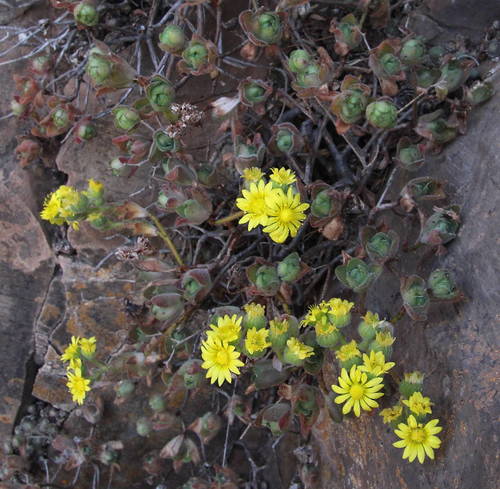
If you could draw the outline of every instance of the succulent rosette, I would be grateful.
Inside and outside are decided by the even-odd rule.
[[[415,38],[409,39],[402,43],[401,49],[399,53],[399,58],[405,65],[409,66],[413,66],[421,64],[424,61],[426,53],[426,48],[425,43],[421,38]]]
[[[441,75],[435,85],[436,94],[439,100],[444,100],[450,92],[451,93],[460,87],[467,79],[471,71],[475,66],[475,61],[468,58],[449,58],[444,60],[444,62],[441,68]]]
[[[440,70],[437,68],[429,67],[423,66],[425,67],[416,67],[410,74],[410,81],[412,85],[422,89],[427,89],[434,85],[439,78],[440,74]]]
[[[150,310],[154,318],[164,323],[168,324],[176,320],[181,315],[185,308],[185,304],[181,294],[175,291],[162,293],[151,298],[150,303]]]
[[[188,198],[175,208],[175,212],[180,216],[176,220],[175,224],[178,226],[188,224],[199,225],[208,220],[212,212],[212,202],[203,189],[195,187],[189,187],[186,191]]]
[[[479,105],[489,100],[493,96],[494,92],[493,85],[489,82],[481,81],[476,81],[470,88],[466,87],[465,90],[465,100],[473,106]]]
[[[434,269],[429,276],[427,282],[431,295],[432,299],[440,301],[457,301],[463,298],[463,295],[458,288],[454,277],[450,270],[446,269]]]
[[[331,186],[321,181],[317,181],[310,185],[309,189],[311,194],[310,223],[311,227],[316,228],[323,228],[329,224],[334,219],[340,216],[345,199],[345,195],[343,193],[336,190]]]
[[[278,291],[281,284],[281,281],[279,277],[277,268],[273,265],[268,263],[262,259],[257,258],[254,264],[246,269],[246,275],[252,285],[248,290],[249,295],[252,295],[274,296]]]
[[[177,158],[170,157],[162,161],[162,166],[165,173],[165,179],[168,181],[178,185],[185,186],[190,186],[196,183],[197,179],[196,173],[184,162]]]
[[[139,112],[135,108],[121,105],[116,107],[112,111],[114,118],[114,123],[116,128],[122,130],[129,132],[133,130],[137,125],[140,121],[141,118]]]
[[[415,320],[425,320],[427,317],[427,313],[430,303],[430,301],[425,280],[417,275],[410,275],[412,276],[402,278],[401,281],[400,291],[403,301],[404,308],[410,317]]]
[[[163,30],[160,34],[158,46],[164,51],[173,54],[179,55],[183,50],[186,44],[186,38],[183,30],[180,26],[173,24],[168,24]]]
[[[85,70],[93,86],[98,90],[98,94],[105,93],[117,89],[126,88],[131,86],[136,77],[136,72],[125,60],[113,54],[105,44],[99,41],[94,41],[94,46],[90,51]]]
[[[338,21],[337,19],[333,19],[330,25],[330,32],[335,35],[335,41],[334,51],[340,56],[346,56],[348,53],[359,45],[362,39],[362,33],[360,29],[358,21],[353,14],[349,14]]]
[[[429,141],[429,149],[439,152],[442,146],[456,138],[458,134],[458,120],[452,116],[446,119],[443,117],[444,113],[442,109],[435,110],[437,111],[420,116],[414,129],[415,132]]]
[[[271,12],[260,9],[256,11],[247,10],[240,13],[239,18],[240,25],[243,30],[252,44],[263,47],[270,45],[278,44],[281,40],[283,34],[285,14],[284,12]]]
[[[365,113],[366,117],[370,124],[379,129],[391,129],[396,125],[397,121],[398,111],[396,106],[391,101],[383,99],[380,99],[371,103],[367,106]]]
[[[347,263],[339,266],[335,269],[335,274],[340,281],[347,287],[351,289],[356,293],[365,291],[378,277],[382,271],[382,267],[377,264],[368,264],[358,258],[350,258]]]
[[[401,47],[399,39],[386,39],[381,44],[371,51],[368,62],[370,67],[377,77],[381,85],[383,95],[390,96],[394,96],[398,93],[399,89],[396,82],[404,80],[406,77],[401,61],[398,56]]]
[[[352,125],[360,121],[364,118],[366,109],[370,100],[370,94],[371,90],[368,86],[361,83],[359,79],[351,75],[347,75],[341,83],[340,93],[336,94],[332,100],[331,110],[337,117],[335,124],[337,132],[342,134],[348,131]]]
[[[412,172],[419,170],[425,163],[424,150],[424,145],[412,143],[411,139],[407,137],[403,137],[398,141],[395,160],[403,169]]]
[[[254,108],[257,113],[262,114],[265,112],[265,103],[271,94],[272,92],[272,86],[260,80],[247,78],[240,82],[238,88],[240,101],[245,106]]]
[[[47,99],[47,105],[50,110],[49,114],[38,123],[38,126],[33,128],[31,132],[35,136],[47,138],[56,136],[67,132],[75,121],[78,112],[71,104],[65,103],[54,96]]]
[[[428,201],[445,199],[446,195],[443,189],[443,185],[440,181],[428,176],[424,176],[410,180],[401,191],[400,205],[409,213],[415,206],[416,202],[429,200]]]
[[[193,34],[191,41],[190,39],[182,53],[182,58],[177,65],[178,70],[182,73],[188,73],[197,76],[205,74],[214,74],[218,71],[215,64],[217,56],[217,50],[214,44],[210,41]]]
[[[271,127],[272,134],[268,144],[268,148],[271,153],[275,155],[290,155],[302,151],[304,144],[304,140],[298,129],[292,124],[288,122],[274,125]]]
[[[99,20],[99,13],[96,8],[93,2],[89,0],[78,2],[78,3],[72,7],[74,17],[77,24],[80,28],[87,27],[92,27],[98,24]]]
[[[310,64],[314,61],[312,56],[305,50],[301,49],[296,49],[290,53],[288,60],[288,67],[292,73],[300,73],[305,71]]]
[[[239,173],[242,174],[245,169],[253,167],[261,167],[266,148],[262,141],[260,134],[256,133],[254,136],[253,140],[247,140],[245,143],[243,139],[238,137],[235,142],[234,149],[234,163]]]
[[[209,271],[205,268],[196,268],[189,270],[182,276],[181,284],[184,299],[191,303],[199,302],[209,291],[211,289],[212,283]]]
[[[175,91],[173,85],[165,78],[156,74],[151,79],[146,87],[146,96],[151,107],[156,112],[163,112],[168,111],[175,98]]]
[[[370,226],[364,226],[360,232],[360,240],[370,260],[376,263],[382,264],[393,258],[396,254],[398,250],[400,241],[397,233],[392,230],[378,230],[377,228]]]
[[[427,219],[423,225],[419,238],[419,242],[431,245],[443,245],[453,240],[457,235],[458,230],[460,226],[459,208],[457,205],[445,208],[435,208],[435,212]]]

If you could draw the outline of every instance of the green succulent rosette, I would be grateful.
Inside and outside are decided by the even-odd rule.
[[[382,271],[382,267],[377,264],[368,264],[357,258],[351,258],[346,264],[336,267],[335,274],[340,281],[347,287],[358,293],[366,290],[378,277]]]

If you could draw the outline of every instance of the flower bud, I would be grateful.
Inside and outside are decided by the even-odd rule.
[[[256,272],[255,285],[257,289],[261,291],[270,293],[273,291],[277,291],[280,285],[280,280],[276,268],[273,266],[263,265],[258,268]]]
[[[313,60],[310,54],[306,51],[302,49],[296,49],[290,53],[288,61],[288,66],[290,70],[294,73],[299,73],[305,71],[308,66]]]
[[[445,269],[435,269],[430,275],[427,282],[433,297],[440,300],[453,300],[458,298],[461,294],[456,285],[455,279],[449,270]]]
[[[404,64],[412,66],[418,64],[422,62],[426,52],[425,44],[421,39],[415,38],[417,39],[410,39],[404,43],[399,54],[401,60]]]
[[[479,105],[487,101],[493,96],[494,92],[493,85],[488,82],[477,81],[469,88],[465,88],[465,100],[474,106]]]
[[[243,327],[247,329],[254,328],[258,330],[266,327],[267,323],[267,319],[265,315],[265,306],[260,304],[255,303],[251,303],[244,306],[245,315],[243,319]]]
[[[198,70],[201,66],[208,62],[208,51],[204,44],[198,41],[190,41],[186,49],[183,51],[182,56],[184,60],[188,67],[194,70]]]
[[[403,299],[403,304],[409,316],[415,320],[424,320],[427,316],[427,312],[430,303],[425,282],[422,278],[416,275],[401,279],[401,283],[400,291]]]
[[[347,264],[338,266],[335,270],[335,273],[338,279],[345,285],[350,288],[355,292],[359,292],[363,291],[378,277],[382,270],[381,265],[372,264],[368,265],[360,259],[356,258],[351,258]]]
[[[366,117],[371,124],[375,127],[383,129],[389,129],[395,127],[397,120],[397,107],[389,101],[379,100],[380,101],[373,102],[368,105],[366,109]]]
[[[404,373],[404,379],[400,382],[399,387],[399,391],[403,397],[408,398],[416,392],[421,392],[423,387],[424,374],[418,371],[415,371],[410,373]]]
[[[168,110],[175,97],[175,90],[171,83],[166,78],[156,75],[151,78],[150,84],[146,88],[146,96],[153,110],[157,112],[162,112]]]
[[[91,3],[85,2],[81,2],[75,5],[73,12],[76,23],[84,25],[89,27],[94,26],[98,23],[99,19],[99,14],[97,10]]]
[[[155,412],[160,412],[165,410],[166,406],[165,400],[163,396],[160,394],[153,394],[149,399],[148,403],[151,409]]]
[[[285,282],[292,282],[296,280],[300,274],[302,270],[300,258],[299,253],[295,252],[288,255],[285,259],[278,263],[277,269],[278,275],[281,280]]]
[[[77,131],[77,137],[83,140],[87,141],[93,138],[97,133],[97,131],[95,125],[91,123],[87,122],[86,122],[79,125]]]
[[[172,24],[168,24],[161,33],[159,37],[159,47],[163,50],[174,54],[182,51],[185,45],[186,41],[185,35],[183,29],[176,25]]]
[[[129,131],[133,130],[140,121],[140,116],[138,112],[134,109],[129,107],[124,106],[120,106],[113,109],[115,127],[122,130]]]
[[[374,339],[377,331],[377,327],[381,322],[379,318],[378,314],[374,314],[369,311],[363,317],[363,319],[358,326],[358,332],[362,339],[369,342]]]
[[[375,338],[369,345],[368,350],[370,352],[382,352],[386,360],[389,360],[392,354],[393,348],[392,346],[395,340],[394,336],[392,334],[393,327],[389,322],[384,322],[378,326],[379,332],[376,333]],[[384,327],[385,324],[388,327]]]
[[[136,425],[136,430],[139,435],[143,437],[146,437],[151,433],[152,427],[151,421],[147,418],[143,417],[137,420]]]

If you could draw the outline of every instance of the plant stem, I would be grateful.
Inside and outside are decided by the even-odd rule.
[[[175,260],[179,266],[184,267],[185,265],[176,248],[174,244],[163,226],[157,217],[149,213],[149,217],[156,227],[160,236],[170,250]]]
[[[218,225],[222,225],[237,219],[243,216],[245,212],[241,211],[239,211],[217,220],[213,222],[213,225],[218,226]]]

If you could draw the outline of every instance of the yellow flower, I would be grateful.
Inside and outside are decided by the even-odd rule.
[[[298,359],[303,360],[313,355],[314,355],[314,349],[310,346],[306,345],[296,338],[291,338],[287,340],[286,345],[291,355],[298,358]]]
[[[269,233],[272,240],[278,243],[282,243],[290,236],[295,237],[302,222],[306,217],[303,211],[309,209],[309,204],[305,203],[301,203],[299,194],[294,192],[292,188],[288,188],[286,195],[280,188],[266,197],[267,215],[267,221],[263,231]]]
[[[375,340],[379,345],[383,347],[390,346],[394,343],[395,339],[389,331],[382,331],[378,333],[377,332],[375,339]]]
[[[435,435],[442,431],[442,427],[438,427],[439,419],[433,419],[426,424],[418,423],[413,415],[410,415],[406,424],[400,423],[394,433],[402,439],[392,444],[398,448],[404,448],[403,459],[407,459],[411,463],[417,456],[420,463],[423,463],[426,455],[431,459],[434,459],[434,449],[438,449],[441,444],[441,440]]]
[[[359,368],[361,371],[377,376],[383,375],[389,371],[396,364],[393,362],[385,362],[385,358],[384,353],[379,351],[377,352],[371,351],[369,357],[367,354],[363,354],[363,364]]]
[[[87,357],[90,357],[95,353],[96,349],[96,339],[95,337],[91,337],[89,338],[84,338],[80,339],[80,346],[82,354]]]
[[[279,320],[274,319],[269,322],[270,326],[271,334],[274,336],[279,336],[287,333],[289,328],[289,324],[288,320],[279,321]]]
[[[270,180],[278,184],[283,185],[288,185],[293,184],[296,180],[296,175],[292,170],[288,169],[281,167],[283,168],[272,168],[271,171]]]
[[[262,171],[257,167],[251,167],[243,170],[243,174],[242,177],[247,183],[257,182],[262,179],[264,175]]]
[[[325,302],[320,302],[322,303],[316,305],[310,306],[309,311],[301,322],[302,327],[303,326],[311,325],[315,326],[318,324],[325,324],[325,325],[329,323],[328,312],[328,308]]]
[[[61,225],[66,222],[71,225],[74,229],[78,229],[78,222],[75,221],[76,208],[80,202],[81,196],[73,187],[62,185],[55,191],[46,197],[43,209],[40,214],[43,220],[47,220],[52,224]]]
[[[241,210],[245,212],[244,216],[239,221],[240,224],[248,223],[248,230],[251,230],[259,225],[267,225],[268,221],[268,211],[265,199],[277,191],[272,188],[272,183],[270,182],[266,184],[264,180],[260,180],[259,182],[250,184],[250,190],[244,189],[242,191],[243,197],[236,200],[236,206]]]
[[[365,323],[371,326],[374,326],[381,322],[377,313],[373,313],[369,311],[368,310],[364,317],[362,316]]]
[[[66,348],[61,356],[61,360],[64,361],[70,362],[74,360],[79,358],[80,350],[79,351],[80,345],[80,337],[71,336],[71,342]]]
[[[86,397],[86,392],[90,391],[90,380],[83,377],[81,371],[81,369],[77,368],[72,372],[68,371],[67,374],[68,382],[66,384],[72,396],[73,401],[81,405]]]
[[[260,329],[252,328],[248,330],[245,341],[245,348],[252,356],[254,353],[258,353],[272,345],[268,340],[269,332],[267,329]]]
[[[357,348],[357,344],[355,340],[353,340],[339,348],[335,353],[336,358],[341,361],[345,362],[355,357],[361,357],[361,351]]]
[[[383,418],[384,425],[385,424],[389,424],[395,420],[396,420],[401,416],[403,412],[403,407],[399,404],[397,404],[390,408],[386,408],[381,411],[380,414]]]
[[[233,342],[239,339],[241,330],[242,317],[238,317],[237,315],[230,316],[226,315],[218,318],[217,322],[217,326],[213,325],[210,325],[211,329],[207,333],[208,338],[216,338],[222,341],[229,343]]]
[[[334,324],[330,323],[322,323],[320,322],[315,325],[315,331],[318,336],[324,336],[329,335],[334,332],[339,330],[338,329]]]
[[[253,303],[249,303],[243,307],[250,320],[260,318],[265,315],[265,306],[259,304]]]
[[[341,317],[345,316],[350,313],[351,310],[354,305],[354,303],[338,298],[331,298],[327,303],[330,309],[330,313],[335,316]]]
[[[431,407],[433,404],[429,397],[424,397],[421,392],[415,392],[410,396],[408,400],[401,401],[409,408],[411,412],[418,416],[432,413]]]
[[[88,191],[94,194],[99,194],[103,191],[104,187],[104,185],[100,182],[96,181],[92,179],[88,179]]]
[[[203,362],[202,367],[207,370],[206,377],[210,379],[212,385],[217,380],[220,387],[225,380],[230,383],[232,382],[231,373],[240,374],[238,367],[245,365],[239,359],[240,353],[236,351],[234,346],[230,345],[225,341],[221,341],[218,337],[210,337],[202,343],[201,348]]]
[[[362,409],[368,411],[379,406],[375,399],[382,397],[383,393],[378,391],[383,388],[383,379],[377,376],[369,381],[367,375],[359,370],[356,366],[352,366],[349,374],[344,367],[338,380],[339,385],[332,385],[332,390],[338,394],[335,399],[335,403],[339,404],[345,403],[342,409],[343,414],[348,414],[352,409],[357,417],[359,417]]]

